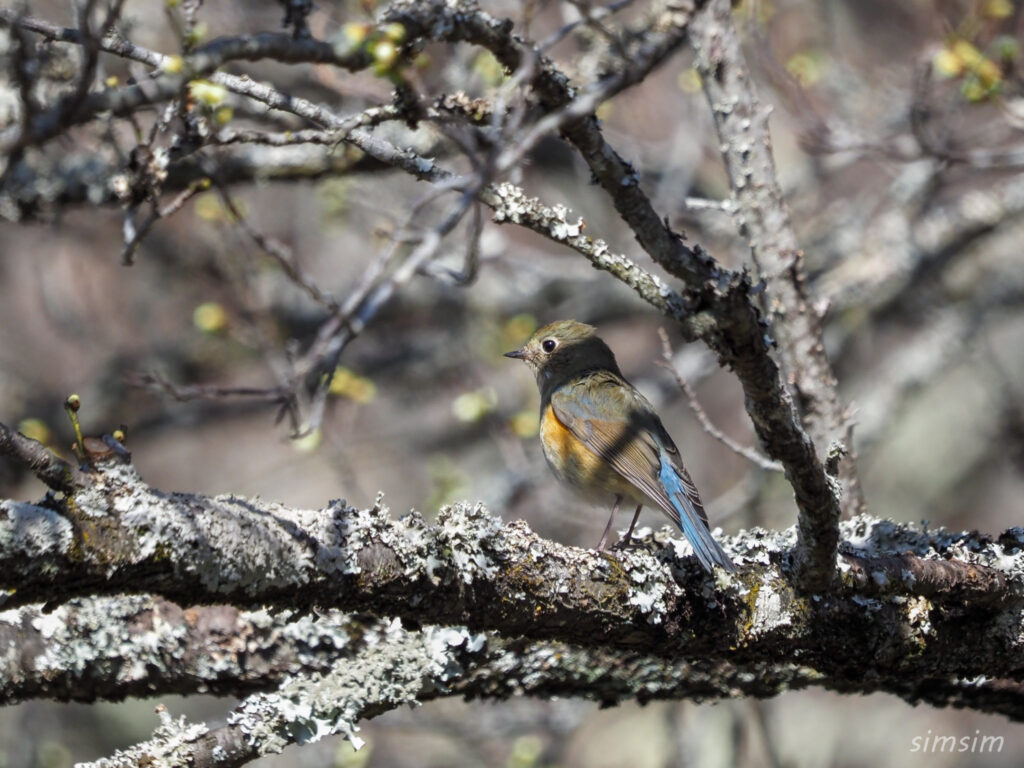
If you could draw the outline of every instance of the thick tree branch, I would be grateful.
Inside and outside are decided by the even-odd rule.
[[[787,661],[739,666],[716,660],[681,661],[604,648],[470,635],[460,628],[405,630],[395,623],[332,613],[318,616],[242,611],[228,605],[183,609],[171,603],[144,596],[78,600],[44,614],[37,605],[0,613],[0,642],[19,651],[0,664],[0,701],[7,703],[32,696],[89,701],[144,695],[206,691],[239,696],[258,691],[278,691],[250,698],[229,717],[229,726],[215,730],[165,717],[154,738],[99,764],[121,765],[161,754],[172,765],[233,765],[256,756],[277,752],[288,744],[333,733],[355,737],[357,720],[402,704],[448,696],[503,699],[513,695],[580,696],[610,704],[625,699],[713,699],[736,696],[771,697],[783,691],[818,685],[865,693],[878,690],[879,680],[869,677],[836,685],[813,669]],[[925,679],[905,682],[898,694],[909,700],[998,712],[1020,720],[1022,713],[1021,685],[1009,680],[979,681]],[[423,684],[407,698],[393,695],[393,687],[379,684],[394,671],[377,672],[395,661],[394,644],[430,649],[429,655],[405,656],[409,678],[418,672]],[[361,702],[355,709],[315,695],[319,690],[335,690],[344,682],[346,701]],[[342,670],[346,679],[325,684],[322,676],[337,677],[333,669]],[[265,736],[255,745],[240,736],[257,732]],[[309,703],[311,691],[316,702],[312,707],[293,706],[296,699]]]
[[[692,19],[690,41],[696,53],[696,63],[720,139],[719,144],[730,180],[733,204],[728,207],[748,243],[759,276],[767,282],[766,303],[770,312],[772,330],[780,343],[780,354],[791,379],[804,420],[822,455],[831,443],[846,441],[849,419],[837,397],[835,378],[822,343],[821,315],[808,292],[802,254],[788,212],[774,162],[768,118],[771,111],[761,103],[744,56],[728,1],[710,0]],[[856,500],[851,509],[858,512],[863,500]]]
[[[565,547],[540,539],[520,522],[505,526],[480,507],[457,506],[446,510],[433,527],[414,514],[392,521],[382,507],[361,511],[337,503],[321,511],[294,510],[238,498],[163,494],[143,484],[128,465],[105,468],[95,484],[56,509],[5,501],[0,508],[0,568],[9,606],[111,592],[146,591],[186,604],[223,602],[301,609],[314,606],[365,611],[426,623],[457,624],[540,640],[554,640],[684,658],[716,659],[739,665],[797,658],[840,685],[869,663],[882,677],[988,674],[1013,678],[1024,670],[1018,592],[1024,565],[1020,531],[1013,529],[997,542],[939,531],[924,533],[862,516],[846,525],[847,553],[874,561],[841,576],[845,588],[833,597],[800,598],[783,569],[793,533],[745,532],[729,547],[742,572],[710,584],[682,541],[656,537],[637,549],[614,556]],[[877,560],[897,553],[927,562]],[[977,630],[961,632],[967,616]]]
[[[227,724],[217,729],[172,719],[162,712],[162,724],[152,739],[92,764],[98,768],[139,765],[160,761],[160,765],[220,768],[239,765],[261,756],[279,753],[284,747],[297,742],[305,743],[336,734],[346,735],[358,747],[357,722],[400,706],[451,695],[472,698],[505,698],[512,695],[605,695],[604,703],[613,704],[623,691],[642,700],[686,696],[699,699],[758,692],[769,695],[808,684],[816,678],[812,670],[789,664],[777,670],[757,668],[739,670],[723,665],[672,663],[654,658],[579,649],[561,644],[540,644],[516,648],[458,629],[427,627],[409,633],[398,624],[385,622],[364,630],[346,661],[323,675],[290,678],[274,693],[252,695],[230,714]]]
[[[365,646],[364,637],[377,621],[330,611],[316,616],[288,611],[245,611],[226,605],[183,608],[168,601],[147,596],[80,598],[47,612],[37,604],[0,613],[0,644],[18,650],[0,660],[0,703],[9,704],[38,697],[86,702],[168,694],[210,693],[241,697],[257,691],[274,690],[290,676],[319,674],[344,661]],[[507,640],[491,635],[471,674],[448,693],[485,698],[505,698],[512,695],[583,696],[609,703],[630,698],[715,698],[739,695],[770,696],[813,675],[785,662],[759,666],[756,676],[721,663],[701,664],[597,647],[586,648],[561,642]]]
[[[445,688],[463,674],[463,664],[484,653],[485,639],[462,630],[429,627],[420,632],[406,633],[396,621],[368,629],[359,642],[360,649],[347,661],[316,677],[292,676],[276,692],[255,694],[243,701],[231,714],[226,725],[213,730],[204,726],[166,718],[152,740],[91,764],[97,768],[131,767],[156,764],[196,768],[238,766],[264,755],[279,753],[284,747],[297,742],[306,743],[334,734],[346,734],[357,746],[362,742],[356,735],[358,721],[405,704],[413,704],[432,691]]]

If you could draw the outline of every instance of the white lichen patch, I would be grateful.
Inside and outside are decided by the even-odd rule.
[[[466,627],[431,627],[424,630],[431,666],[431,673],[441,682],[447,682],[462,676],[464,669],[457,652],[464,650],[473,653],[479,652],[486,644],[486,635],[481,633],[471,633]]]
[[[1015,577],[1018,584],[1024,574],[1024,564],[1020,555],[1022,547],[1019,543],[1012,546],[1016,551],[1012,553],[1008,552],[1006,547],[998,543],[994,543],[989,546],[987,564]]]
[[[865,515],[841,523],[842,550],[867,558],[909,553],[925,559],[944,561],[950,559],[995,568],[1003,572],[1010,580],[1010,587],[1018,594],[1024,593],[1024,560],[1019,553],[1024,547],[1024,542],[1013,544],[1014,528],[1004,532],[997,541],[987,540],[974,532],[954,532],[939,528],[931,528],[925,523],[920,526],[873,518]],[[913,589],[915,580],[914,575],[905,569],[899,576],[902,588]],[[889,578],[880,572],[872,572],[868,576],[876,586],[888,586]],[[850,570],[840,557],[839,564],[841,574]]]
[[[393,555],[401,574],[411,578],[423,572],[426,563],[435,557],[432,546],[433,540],[432,530],[415,511],[411,511],[396,521],[391,519],[389,509],[383,502],[383,494],[379,494],[373,508],[361,510],[350,507],[343,502],[332,502],[328,509],[317,513],[310,532],[320,544],[317,554],[317,566],[320,570],[350,575],[362,572],[359,556],[361,551],[376,546],[383,546]]]
[[[311,742],[333,734],[345,735],[357,750],[364,743],[358,735],[357,722],[370,705],[392,707],[407,703],[414,703],[425,689],[441,688],[463,673],[460,657],[481,652],[486,640],[461,628],[424,627],[419,633],[405,633],[399,621],[386,621],[364,634],[365,647],[346,664],[339,664],[323,677],[296,677],[285,682],[277,692],[251,695],[229,716],[228,723],[243,732],[247,740],[263,755],[280,752],[289,743]]]
[[[306,615],[285,623],[281,632],[282,637],[295,647],[299,662],[309,666],[318,660],[320,649],[330,653],[343,649],[351,643],[352,638],[347,629],[348,623],[346,614],[336,611],[332,611],[327,614],[316,618]]]
[[[113,511],[125,511],[147,503],[154,492],[141,478],[133,465],[117,461],[102,465],[102,471],[92,475],[92,483],[75,494],[74,501],[77,509],[89,516],[101,516],[109,514]]]
[[[752,615],[752,620],[748,633],[748,640],[755,640],[766,634],[792,625],[792,614],[787,608],[788,601],[778,590],[774,588],[770,580],[764,579],[760,583],[754,603]]]
[[[437,560],[432,532],[420,513],[415,510],[411,510],[398,520],[394,531],[395,551],[404,569],[403,573],[408,576],[422,572],[426,563],[426,571],[433,577],[433,572],[436,567]]]
[[[357,574],[363,571],[358,559],[359,551],[376,543],[389,541],[390,528],[389,509],[383,502],[382,494],[378,494],[375,506],[362,510],[345,506],[332,506],[334,530],[329,532],[329,551],[333,558],[333,567],[342,574]],[[318,557],[318,561],[322,566],[325,562],[323,557]]]
[[[667,607],[665,597],[669,593],[670,585],[674,587],[675,583],[668,568],[650,553],[642,550],[632,553],[628,560],[628,573],[632,586],[629,591],[627,600],[629,605],[635,606],[642,614],[646,615],[649,624],[662,624]]]
[[[861,515],[840,523],[841,536],[846,549],[856,549],[858,555],[869,557],[881,556],[909,551],[921,557],[935,556],[938,549],[952,544],[953,538],[943,530],[922,531],[912,524],[904,524],[865,515]]]
[[[53,510],[27,503],[6,500],[0,503],[0,548],[21,553],[25,556],[33,558],[63,554],[72,545],[73,535],[72,527],[69,522]]]
[[[89,764],[90,768],[132,768],[142,765],[152,768],[178,768],[191,763],[192,744],[210,731],[203,723],[189,723],[184,716],[174,719],[163,714],[166,710],[159,706],[157,711],[161,713],[161,725],[155,729],[152,739],[126,750],[120,750],[110,757],[101,759]]]
[[[496,575],[499,564],[493,560],[486,547],[489,541],[505,532],[503,524],[480,503],[473,504],[462,503],[443,507],[437,517],[437,533],[438,545],[457,570],[464,583],[469,584],[477,578],[489,579]]]
[[[905,602],[906,606],[906,614],[908,625],[916,629],[921,637],[934,635],[934,628],[931,621],[932,604],[930,600],[924,597],[907,597]]]
[[[676,560],[681,560],[694,555],[694,550],[690,542],[686,539],[682,537],[672,537],[667,541],[673,550],[674,556]]]
[[[249,589],[255,591],[292,586],[306,582],[313,568],[309,540],[295,520],[296,512],[282,506],[231,496],[208,497],[160,494],[144,486],[129,490],[134,503],[121,516],[122,525],[136,531],[136,558],[167,559],[190,578],[197,578],[205,588],[215,592],[226,592]]]
[[[55,609],[50,613],[42,613],[37,606],[28,606],[15,612],[48,642],[41,645],[42,651],[30,663],[36,672],[69,671],[78,674],[87,671],[125,682],[143,679],[154,671],[165,668],[165,658],[173,648],[177,648],[188,631],[182,623],[163,620],[153,599],[145,596],[124,596],[116,598],[98,598],[76,601]],[[151,614],[152,621],[148,628],[133,620],[141,614]]]
[[[39,633],[43,639],[49,640],[53,639],[56,634],[65,627],[64,618],[61,614],[55,611],[54,613],[37,615],[32,618],[30,622],[32,627]]]

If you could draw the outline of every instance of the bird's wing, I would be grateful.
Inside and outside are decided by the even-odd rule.
[[[655,502],[686,535],[702,563],[710,570],[713,562],[731,570],[735,567],[710,534],[706,515],[695,485],[683,466],[677,449],[649,402],[629,384],[612,372],[602,371],[592,373],[552,393],[550,400],[555,417],[592,451],[602,457],[621,475]]]
[[[678,451],[647,400],[629,384],[611,372],[601,371],[591,373],[567,386],[561,387],[552,394],[551,403],[555,417],[592,451],[602,457],[621,475],[669,511],[673,506],[659,479],[663,452],[684,480],[684,490],[695,502],[701,518],[705,519],[697,490],[679,460]]]

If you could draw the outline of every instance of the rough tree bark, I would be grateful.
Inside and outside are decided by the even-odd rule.
[[[747,530],[726,543],[740,573],[705,575],[685,542],[660,532],[614,555],[567,547],[537,537],[522,523],[505,524],[478,505],[451,506],[430,526],[414,513],[393,520],[382,503],[362,511],[336,501],[322,510],[296,510],[249,499],[165,493],[147,486],[127,463],[103,464],[89,488],[40,505],[7,501],[0,505],[0,569],[7,592],[0,633],[19,653],[5,662],[3,691],[8,702],[39,695],[87,700],[151,693],[208,690],[250,695],[220,731],[168,720],[150,742],[101,765],[130,765],[145,753],[201,765],[234,765],[293,743],[333,733],[353,734],[356,721],[405,703],[446,695],[491,696],[568,692],[608,701],[670,697],[770,696],[795,687],[820,686],[844,692],[888,691],[912,701],[958,704],[1023,718],[1024,700],[1014,693],[1024,657],[1020,578],[1024,568],[1024,530],[1012,529],[998,538],[913,528],[863,515],[844,523],[837,591],[806,596],[797,589],[788,562],[796,531]],[[238,675],[238,654],[258,649],[265,662]],[[215,607],[184,610],[175,605],[250,605],[255,613]],[[163,600],[88,596],[133,592],[159,595]],[[338,610],[393,619],[353,619]]]

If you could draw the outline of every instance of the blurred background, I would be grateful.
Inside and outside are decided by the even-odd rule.
[[[539,452],[536,386],[525,365],[502,357],[546,321],[570,317],[598,325],[625,373],[657,406],[704,498],[714,528],[789,527],[796,519],[790,490],[782,478],[755,466],[706,434],[663,361],[658,328],[669,331],[673,361],[716,427],[746,446],[754,442],[739,386],[702,347],[684,345],[668,322],[583,258],[513,225],[484,224],[478,280],[464,288],[421,276],[404,285],[342,356],[320,428],[296,440],[272,404],[246,397],[172,397],[203,387],[273,387],[288,355],[307,348],[325,314],[243,230],[214,191],[198,195],[147,234],[130,268],[121,264],[123,211],[109,198],[109,168],[119,170],[132,143],[126,126],[112,126],[114,138],[81,130],[29,153],[26,162],[86,181],[73,188],[13,182],[0,198],[0,420],[68,454],[73,437],[61,403],[77,391],[87,435],[126,426],[134,461],[145,480],[162,490],[255,496],[316,509],[334,497],[369,506],[379,490],[395,516],[413,507],[429,517],[455,499],[480,500],[506,520],[525,518],[538,534],[569,544],[594,547],[607,516],[556,485]],[[826,339],[845,399],[857,415],[857,452],[869,513],[902,521],[995,532],[1020,523],[1024,484],[1024,108],[1020,75],[1023,9],[1008,1],[763,0],[734,8],[763,101],[769,105],[776,160],[815,295],[829,308]],[[338,738],[287,752],[258,766],[900,766],[1018,765],[1024,727],[977,713],[913,707],[891,696],[848,697],[809,690],[762,702],[664,703],[603,709],[582,701],[438,702],[363,724],[368,746],[356,754]],[[251,147],[221,150],[240,170],[231,194],[251,226],[282,243],[321,290],[343,301],[429,189],[408,176],[349,157],[343,147],[311,160],[301,147],[259,156],[274,169],[246,171]],[[734,269],[748,261],[747,244],[719,202],[730,193],[700,83],[685,48],[644,82],[600,107],[605,136],[636,168],[659,213]],[[89,706],[33,702],[0,710],[0,768],[59,768],[144,739],[157,724],[153,700]],[[541,143],[514,177],[532,196],[569,206],[590,234],[656,272],[572,148],[553,137]],[[256,63],[234,68],[347,114],[390,99],[391,83],[368,72],[353,76],[322,67]],[[425,49],[413,78],[426,93],[491,94],[503,75],[493,57],[467,45]],[[205,37],[281,29],[280,4],[226,0],[199,9]],[[123,32],[139,44],[168,53],[179,50],[174,9],[157,0],[134,0],[125,6]],[[580,17],[578,3],[496,2],[482,4],[537,41]],[[563,71],[585,80],[603,49],[601,35],[585,26],[549,50]],[[374,20],[375,3],[320,2],[308,20],[315,36],[330,37],[348,22]],[[1003,736],[998,754],[912,752],[914,736]],[[459,167],[443,137],[434,128],[385,124],[379,134]],[[160,698],[172,713],[215,722],[231,710],[230,700]],[[4,498],[37,499],[44,491],[35,479],[2,461],[0,491]],[[77,50],[52,44],[45,47],[46,75],[59,88],[74,72]],[[17,88],[9,76],[11,41],[2,29],[6,78],[0,90],[0,125],[16,120]],[[230,96],[214,118],[239,127],[260,116]],[[30,13],[66,26],[73,22],[66,2],[32,2]],[[144,70],[105,55],[98,76],[124,78]],[[460,228],[446,241],[444,261],[460,265],[467,233]],[[612,16],[609,26],[640,17],[643,2]],[[280,130],[303,127],[295,117],[274,115]],[[662,526],[658,513],[645,511],[642,524]]]

